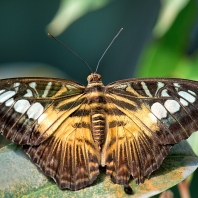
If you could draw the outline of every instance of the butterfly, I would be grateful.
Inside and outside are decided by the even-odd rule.
[[[172,146],[187,138],[198,129],[198,124],[197,120],[198,114],[198,82],[189,80],[161,78],[145,78],[129,79],[117,81],[105,86],[103,85],[101,74],[93,73],[87,77],[88,83],[87,87],[76,82],[68,80],[48,78],[14,78],[0,80],[0,130],[5,138],[11,140],[17,144],[22,145],[24,150],[31,159],[44,173],[44,174],[53,178],[60,189],[65,189],[78,190],[92,184],[99,174],[99,166],[106,167],[106,174],[110,176],[111,180],[115,183],[123,185],[126,193],[131,194],[133,189],[129,186],[129,182],[131,175],[137,184],[143,183],[145,178],[149,178],[152,172],[158,169],[167,155]]]

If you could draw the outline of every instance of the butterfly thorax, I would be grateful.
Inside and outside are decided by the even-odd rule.
[[[91,111],[91,128],[94,141],[98,143],[99,147],[101,148],[105,138],[105,125],[106,121],[105,112],[106,100],[104,94],[105,87],[104,86],[101,79],[101,75],[94,73],[90,74],[87,79],[88,81],[88,85],[86,88],[87,97],[87,101]]]

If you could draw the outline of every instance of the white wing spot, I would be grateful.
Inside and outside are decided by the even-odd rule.
[[[16,94],[16,92],[14,91],[8,91],[0,95],[0,103],[3,103],[4,102]]]
[[[36,82],[32,82],[28,84],[30,85],[29,86],[34,89],[37,95],[38,95],[38,93],[36,89],[36,84],[37,86]]]
[[[171,113],[175,113],[179,111],[180,110],[180,106],[178,102],[174,100],[168,100],[166,101],[165,101],[164,105],[169,112]]]
[[[160,88],[161,89],[163,86],[164,88],[164,83],[160,82],[158,82],[157,85],[157,89],[155,93],[156,96],[157,94]]]
[[[7,106],[11,106],[14,102],[14,100],[15,99],[11,98],[5,102],[6,107]]]
[[[23,96],[26,97],[33,97],[33,94],[31,90],[29,89],[25,90],[28,92]]]
[[[152,96],[145,82],[141,82],[142,87],[147,95],[150,97],[152,97]]]
[[[20,100],[19,100],[15,103],[14,107],[15,111],[21,113],[21,114],[25,113],[30,106],[30,104],[28,100],[22,99]]]
[[[43,113],[44,109],[44,107],[39,103],[37,102],[33,104],[27,112],[28,118],[30,119],[31,118],[35,120]]]
[[[178,83],[173,83],[173,85],[174,85],[176,90],[178,91],[178,88],[182,86]]]
[[[44,92],[42,96],[43,98],[46,97],[51,87],[52,83],[53,82],[49,82],[46,87]]]
[[[181,85],[178,83],[173,83],[174,86],[179,88]]]
[[[34,89],[36,89],[36,82],[32,82],[28,84],[30,85],[29,86],[33,88]]]
[[[183,106],[188,106],[188,102],[182,98],[180,98],[180,102],[181,102]]]
[[[188,90],[188,92],[196,96],[196,93],[190,90]]]
[[[161,92],[161,96],[164,97],[169,97],[171,96],[167,93],[167,89],[165,89]]]
[[[4,92],[6,90],[0,90],[0,93]]]
[[[19,82],[15,82],[13,85],[13,87],[14,87],[16,92],[18,92],[19,87],[20,83]]]
[[[196,98],[190,94],[184,91],[179,91],[178,94],[182,97],[188,101],[192,103],[196,101]]]
[[[160,88],[164,87],[164,83],[160,82],[157,83],[158,89],[162,89]]]
[[[17,87],[21,84],[19,82],[15,82],[13,85],[13,87]]]
[[[158,102],[154,103],[151,107],[151,112],[159,119],[166,118],[167,116],[167,111],[164,107],[163,105]]]

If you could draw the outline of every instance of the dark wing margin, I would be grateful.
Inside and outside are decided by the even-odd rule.
[[[180,142],[181,140],[186,139],[194,132],[198,129],[198,102],[197,94],[198,82],[178,79],[142,79],[130,80],[126,81],[121,81],[110,84],[106,88],[106,98],[108,102],[108,110],[107,114],[109,123],[106,140],[102,156],[102,165],[107,167],[107,173],[115,183],[124,184],[128,184],[130,176],[131,174],[137,183],[143,183],[145,177],[148,178],[152,172],[159,168],[164,159],[168,154],[168,152],[173,145]]]

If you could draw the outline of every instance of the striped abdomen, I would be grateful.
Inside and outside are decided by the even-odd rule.
[[[92,111],[91,119],[92,123],[92,133],[94,141],[99,142],[97,143],[101,146],[103,144],[105,137],[105,116],[103,112],[104,111]]]

